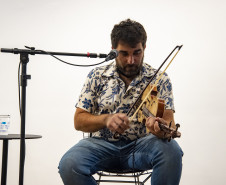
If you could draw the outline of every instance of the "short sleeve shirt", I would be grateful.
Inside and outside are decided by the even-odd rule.
[[[88,74],[87,78],[83,87],[76,106],[94,115],[107,114],[122,113],[126,114],[139,96],[142,91],[147,85],[151,78],[154,74],[156,70],[149,65],[145,63],[143,65],[140,73],[130,84],[127,88],[117,72],[115,62],[108,65],[99,67],[94,69]],[[171,109],[175,112],[174,105],[172,87],[171,81],[166,73],[164,73],[162,78],[158,81],[157,88],[158,92],[157,96],[165,101],[165,109]],[[130,123],[130,127],[120,136],[127,140],[133,140],[147,135],[146,130],[144,123],[138,122],[137,117]],[[114,137],[114,133],[107,129],[108,128],[104,128],[92,134],[96,137],[101,137],[107,140],[113,141],[118,139]],[[156,78],[153,79],[152,84],[155,82]]]

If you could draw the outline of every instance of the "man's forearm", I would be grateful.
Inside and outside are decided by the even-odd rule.
[[[79,130],[85,132],[94,132],[99,130],[105,127],[106,127],[106,123],[109,116],[110,116],[109,114],[95,115],[92,114],[79,108],[78,107],[75,113],[74,120],[74,126],[76,130]]]

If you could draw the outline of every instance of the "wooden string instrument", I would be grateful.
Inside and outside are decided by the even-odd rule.
[[[183,45],[179,46],[176,46],[156,71],[154,75],[153,75],[148,83],[135,102],[127,113],[127,115],[130,119],[131,122],[138,113],[138,121],[144,123],[146,122],[146,118],[151,117],[149,116],[156,117],[162,117],[164,113],[165,107],[165,105],[164,100],[158,98],[157,95],[157,84],[173,60],[180,50]],[[168,138],[169,142],[171,138],[181,137],[181,133],[178,130],[179,124],[176,124],[176,128],[172,128],[171,125],[172,121],[169,126],[159,122],[159,124],[158,122],[160,128],[164,133],[164,135]],[[161,68],[176,49],[178,49],[178,50],[169,63],[162,73],[158,77],[153,85],[150,84],[157,75]]]

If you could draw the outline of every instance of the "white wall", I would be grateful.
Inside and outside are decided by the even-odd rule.
[[[116,0],[112,1],[102,0],[41,0],[37,1],[25,0],[0,0],[0,15],[1,19],[0,40],[0,48],[22,48],[26,45],[49,51],[108,53],[111,48],[110,35],[113,25],[127,18],[133,19],[142,23],[146,29],[148,36],[145,58],[148,63],[157,68],[173,48],[180,43],[184,45],[167,72],[170,76],[173,83],[176,110],[175,118],[181,125],[182,137],[177,140],[183,149],[185,154],[183,160],[183,171],[181,185],[221,185],[226,184],[225,174],[226,168],[225,154],[226,150],[225,133],[226,129],[225,122],[225,99],[226,89],[225,85],[226,53],[226,0],[160,0],[156,1],[152,0]],[[75,110],[74,106],[76,102],[87,73],[92,68],[84,68],[72,67],[61,63],[49,56],[37,55],[31,56],[28,65],[28,72],[31,76],[31,80],[28,80],[27,93],[26,133],[43,135],[42,139],[26,140],[26,158],[24,184],[29,185],[62,185],[57,168],[60,159],[67,149],[79,141],[82,137],[82,133],[75,131],[73,127],[73,115]],[[0,114],[11,114],[11,124],[10,133],[20,133],[20,120],[18,107],[17,74],[19,59],[19,55],[0,53]],[[8,185],[18,184],[19,164],[19,141],[10,141],[9,146],[8,171]],[[99,62],[102,60],[73,57],[68,57],[64,60],[76,63],[85,64]]]

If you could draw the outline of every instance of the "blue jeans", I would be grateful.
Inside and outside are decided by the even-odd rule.
[[[65,185],[96,185],[95,179],[91,176],[98,171],[112,169],[131,169],[144,170],[153,169],[153,173],[151,179],[151,185],[175,185],[179,184],[182,168],[182,160],[183,152],[175,140],[170,141],[159,139],[151,134],[135,141],[116,141],[112,142],[97,138],[87,138],[82,140],[68,151],[66,153],[62,158],[59,165],[59,172]]]

